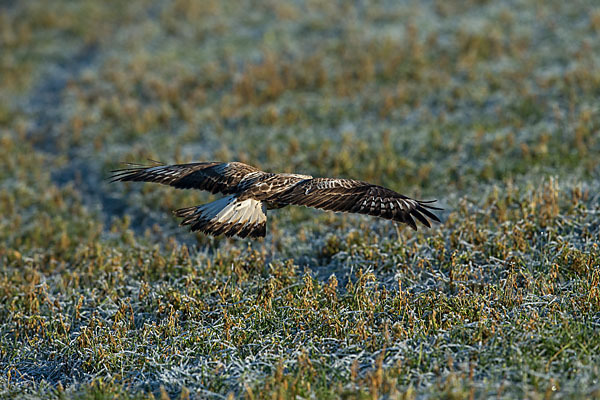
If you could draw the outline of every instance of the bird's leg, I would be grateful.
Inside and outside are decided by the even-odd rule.
[[[394,221],[394,226],[397,234],[397,238],[400,238],[401,237],[399,224],[395,222]]]

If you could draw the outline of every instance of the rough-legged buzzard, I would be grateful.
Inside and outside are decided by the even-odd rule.
[[[247,237],[264,237],[266,233],[267,210],[280,208],[289,205],[301,205],[325,210],[366,214],[407,224],[416,231],[417,226],[413,217],[427,227],[431,226],[429,220],[440,222],[437,216],[428,210],[442,210],[430,204],[436,201],[422,201],[413,199],[381,186],[351,179],[317,178],[306,175],[282,173],[269,173],[240,162],[198,162],[185,164],[149,166],[134,166],[113,171],[111,182],[118,181],[132,181],[155,182],[172,186],[181,189],[196,189],[208,191],[212,193],[223,193],[225,197],[207,204],[176,210],[174,215],[183,218],[181,225],[189,225],[192,231],[200,231],[206,234]]]

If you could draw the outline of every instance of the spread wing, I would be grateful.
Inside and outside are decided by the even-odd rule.
[[[250,174],[260,172],[260,170],[249,165],[239,162],[222,163],[220,162],[199,162],[195,163],[169,165],[147,166],[138,166],[122,169],[112,171],[111,182],[120,181],[132,181],[155,182],[175,187],[181,189],[195,189],[204,190],[214,193],[230,193],[233,188],[241,181]]]
[[[432,226],[429,220],[440,222],[439,218],[429,210],[442,210],[429,204],[435,201],[421,201],[412,199],[384,187],[371,184],[365,182],[347,179],[314,178],[301,181],[286,191],[274,197],[272,201],[279,203],[293,205],[302,205],[326,210],[366,214],[405,223],[417,230],[415,218],[428,227]]]

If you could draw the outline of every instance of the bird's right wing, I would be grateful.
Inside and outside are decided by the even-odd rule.
[[[417,227],[413,217],[428,227],[431,226],[429,220],[440,222],[439,218],[427,209],[436,210],[441,209],[431,205],[432,201],[425,201],[415,200],[384,187],[350,179],[315,178],[301,181],[282,193],[275,195],[272,201],[288,205],[302,205],[326,210],[366,214],[405,223],[416,231]]]
[[[201,162],[197,163],[180,164],[172,165],[144,166],[138,166],[122,169],[112,171],[111,182],[120,181],[131,181],[154,182],[172,186],[181,189],[196,189],[208,191],[212,193],[227,193],[241,181],[250,174],[255,173],[260,173],[260,170],[252,166],[239,162],[221,163],[223,162]]]

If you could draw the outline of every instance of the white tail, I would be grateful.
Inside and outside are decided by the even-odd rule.
[[[175,211],[176,216],[184,218],[180,225],[190,225],[192,231],[201,231],[208,234],[217,235],[224,234],[227,236],[232,236],[237,235],[241,237],[264,237],[266,233],[266,207],[263,202],[253,199],[238,200],[234,194],[204,205],[180,209]]]

